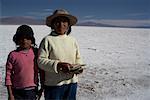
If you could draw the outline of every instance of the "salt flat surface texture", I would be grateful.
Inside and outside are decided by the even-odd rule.
[[[128,28],[94,27],[89,27],[73,26],[71,35],[76,38],[80,46],[80,50],[84,61],[87,65],[85,70],[83,74],[79,75],[79,84],[77,96],[77,100],[150,100],[150,42],[150,29],[136,28]],[[5,64],[8,54],[11,50],[15,49],[15,45],[12,40],[12,38],[16,31],[18,25],[0,25],[0,100],[7,100],[7,93],[6,89],[4,85],[5,71]],[[46,26],[32,25],[36,38],[36,42],[38,46],[43,37],[50,33],[50,28]],[[42,96],[42,100],[44,100],[43,98]]]

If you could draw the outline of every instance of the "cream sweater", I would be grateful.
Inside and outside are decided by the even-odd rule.
[[[66,74],[62,72],[58,72],[57,70],[57,66],[58,62],[66,62],[72,64],[82,64],[81,56],[80,55],[79,48],[77,42],[74,38],[70,36],[64,35],[53,36],[56,33],[52,33],[53,35],[49,35],[44,38],[41,43],[39,48],[39,52],[38,63],[40,68],[45,71],[45,82],[44,84],[48,86],[59,86],[65,84],[74,83],[78,82],[78,78],[77,75],[73,74]]]

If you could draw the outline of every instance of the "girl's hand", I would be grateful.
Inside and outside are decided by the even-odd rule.
[[[8,95],[8,100],[15,100],[12,90],[12,86],[11,85],[7,85]]]
[[[12,96],[14,95],[10,96],[9,95],[8,100],[15,100],[14,96]]]

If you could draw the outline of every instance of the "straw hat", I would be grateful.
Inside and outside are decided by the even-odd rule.
[[[55,10],[52,15],[48,16],[46,19],[46,25],[50,27],[52,26],[51,23],[52,25],[52,20],[57,17],[62,16],[67,17],[69,19],[70,23],[71,26],[77,23],[77,18],[74,16],[70,14],[69,13],[69,12],[63,9],[57,9],[59,10]]]

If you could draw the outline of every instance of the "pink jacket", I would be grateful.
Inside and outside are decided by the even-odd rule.
[[[22,51],[15,51],[17,50],[10,52],[10,53],[7,60],[6,66],[6,70],[5,85],[11,85],[15,88],[24,88],[32,86],[36,86],[37,82],[38,74],[38,70],[37,65],[34,64],[34,53],[32,48],[26,53]]]

